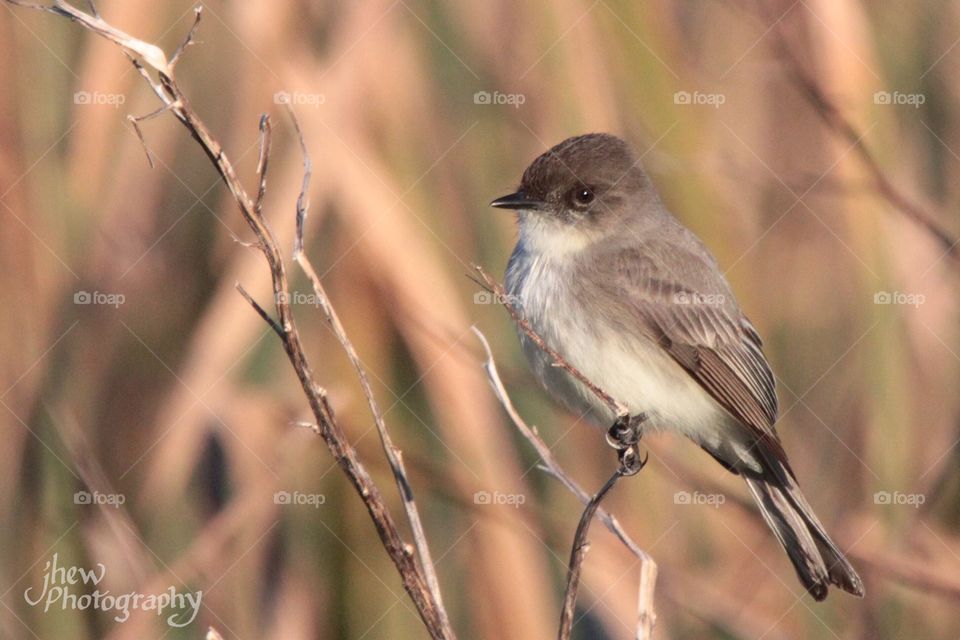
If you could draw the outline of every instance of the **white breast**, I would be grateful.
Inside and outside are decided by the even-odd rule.
[[[630,336],[601,324],[574,296],[569,285],[569,261],[539,253],[528,252],[522,241],[511,260],[507,275],[507,288],[535,331],[589,379],[627,406],[633,415],[644,411],[649,417],[648,427],[678,432],[699,442],[719,446],[736,423],[667,353],[638,331]],[[551,392],[575,412],[583,412],[604,428],[612,423],[613,415],[591,392],[561,369],[551,365],[550,358],[520,332],[526,356],[538,378]]]

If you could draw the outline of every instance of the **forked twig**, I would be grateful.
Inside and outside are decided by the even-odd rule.
[[[594,499],[573,479],[564,470],[535,428],[528,425],[519,414],[508,395],[497,369],[489,343],[481,331],[473,326],[473,331],[480,341],[486,354],[484,369],[495,395],[520,433],[532,444],[542,461],[540,468],[559,481],[587,507]],[[602,507],[597,502],[596,516],[640,561],[640,577],[638,599],[638,620],[636,637],[641,640],[651,638],[656,619],[654,604],[654,594],[657,572],[657,567],[653,558],[633,541],[616,518]]]
[[[170,60],[170,68],[174,68],[187,48],[191,45],[195,43],[195,36],[200,24],[202,12],[202,6],[199,6],[194,9],[194,21],[186,36],[174,53]]]
[[[421,555],[418,565],[414,547],[404,542],[379,490],[347,439],[327,398],[326,391],[316,382],[291,310],[288,280],[283,259],[275,237],[262,214],[263,195],[270,142],[269,117],[261,118],[261,158],[258,164],[259,186],[256,200],[251,199],[221,145],[191,106],[176,80],[174,69],[184,51],[194,40],[202,15],[201,8],[195,9],[194,21],[186,38],[169,61],[161,48],[138,39],[114,27],[95,14],[88,14],[61,0],[55,0],[49,5],[39,5],[17,0],[5,0],[10,4],[48,12],[68,18],[119,46],[132,60],[135,67],[164,105],[148,118],[169,111],[181,122],[205,152],[234,198],[244,220],[257,238],[255,246],[264,256],[270,270],[277,320],[273,319],[242,287],[237,286],[241,294],[278,335],[315,417],[316,430],[366,506],[383,545],[394,564],[430,636],[436,639],[454,639],[439,593],[419,519],[411,520]],[[413,499],[398,451],[386,438],[384,443],[409,515]],[[309,178],[307,174],[297,207],[299,235],[305,210],[305,193]],[[328,301],[324,310],[336,326],[345,348],[350,347]],[[369,386],[351,346],[347,352],[357,369],[366,393]],[[380,428],[382,418],[370,393],[367,393]],[[158,81],[152,78],[146,67],[156,71]],[[143,135],[135,125],[138,137]]]
[[[363,365],[339,318],[328,297],[319,277],[309,259],[303,251],[303,229],[309,205],[308,198],[310,180],[312,173],[312,164],[301,128],[292,108],[287,105],[298,137],[303,157],[304,172],[302,186],[296,202],[296,229],[293,259],[301,268],[311,283],[315,295],[333,333],[345,352],[354,369],[374,420],[381,442],[400,494],[417,550],[421,566],[431,593],[437,604],[441,623],[446,633],[453,635],[443,603],[440,587],[422,523],[402,458],[402,452],[393,444]]]
[[[144,150],[149,165],[151,169],[155,168],[155,164],[153,155],[149,148],[140,126],[141,122],[149,120],[162,114],[169,110],[170,106],[164,103],[162,106],[155,110],[142,116],[135,116],[128,114],[126,117],[130,123]]]

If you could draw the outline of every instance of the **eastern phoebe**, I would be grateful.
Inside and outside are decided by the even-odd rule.
[[[860,597],[865,592],[860,577],[829,537],[801,492],[775,429],[778,410],[774,378],[763,353],[760,336],[739,307],[713,256],[696,236],[666,210],[633,150],[622,140],[609,134],[590,134],[568,139],[537,158],[524,172],[518,192],[494,200],[490,206],[517,210],[520,235],[507,267],[506,290],[517,309],[542,338],[590,380],[628,407],[631,414],[647,414],[643,427],[674,432],[692,439],[728,470],[743,477],[764,518],[788,554],[804,587],[817,600],[825,599],[830,583]],[[520,337],[526,357],[543,385],[569,407],[609,426],[616,419],[609,407],[560,367],[521,331]]]

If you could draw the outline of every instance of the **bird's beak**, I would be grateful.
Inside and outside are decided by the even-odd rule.
[[[503,196],[494,200],[490,203],[490,207],[519,210],[526,209],[536,210],[545,208],[545,203],[541,200],[529,196],[522,190],[511,194]]]

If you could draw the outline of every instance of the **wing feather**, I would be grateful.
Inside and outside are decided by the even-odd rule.
[[[618,269],[614,292],[624,302],[650,335],[723,407],[739,421],[751,429],[768,451],[773,454],[789,469],[786,456],[774,429],[778,411],[774,377],[763,353],[761,340],[754,327],[741,312],[724,279],[715,269],[698,269],[665,277],[662,267],[651,260],[650,253],[634,247],[622,250],[616,261]]]

